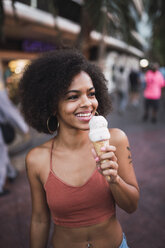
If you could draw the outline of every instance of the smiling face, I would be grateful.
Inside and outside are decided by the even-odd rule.
[[[63,126],[76,129],[75,128],[83,130],[88,130],[89,128],[89,122],[93,115],[95,115],[95,112],[98,106],[98,102],[95,96],[95,89],[94,87],[91,79],[87,73],[82,71],[77,75],[74,77],[63,99],[60,100],[58,106],[58,112],[57,116],[60,126],[61,127],[65,127]]]

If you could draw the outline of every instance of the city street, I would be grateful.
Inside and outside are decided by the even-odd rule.
[[[32,209],[30,187],[27,176],[25,162],[26,155],[32,148],[42,144],[54,136],[39,133],[29,126],[30,131],[25,131],[22,125],[26,126],[14,112],[9,100],[23,113],[26,120],[40,130],[45,130],[46,124],[50,134],[54,123],[59,124],[53,119],[56,114],[74,124],[73,110],[78,121],[89,121],[91,108],[84,104],[84,99],[88,99],[92,107],[96,106],[95,95],[100,105],[100,109],[108,108],[108,101],[103,83],[103,77],[93,64],[99,67],[105,77],[109,96],[112,100],[114,110],[107,117],[109,128],[118,128],[124,131],[128,137],[132,155],[127,157],[132,160],[140,191],[138,209],[130,215],[116,205],[116,214],[125,234],[129,248],[165,248],[165,88],[165,44],[164,40],[165,8],[165,1],[161,0],[157,1],[152,0],[146,1],[140,0],[114,1],[53,0],[49,1],[37,0],[0,0],[0,122],[1,132],[4,123],[9,122],[14,127],[16,135],[13,142],[8,147],[11,163],[18,172],[17,178],[12,179],[13,174],[10,170],[3,140],[5,136],[0,134],[0,193],[0,248],[30,248],[30,224]],[[90,156],[86,151],[89,146],[78,146],[78,142],[84,140],[83,133],[75,137],[76,149],[68,155],[68,151],[73,151],[72,140],[69,130],[60,121],[59,145],[64,144],[62,158],[56,149],[55,157],[58,161],[57,175],[64,175],[59,163],[65,164],[71,176],[65,170],[68,181],[76,178],[79,184],[84,174],[80,170],[87,173],[84,166],[89,169],[88,165]],[[119,194],[115,188],[115,198],[119,205],[123,206],[123,197],[129,199],[129,192]],[[117,246],[114,238],[115,222],[105,232]],[[47,248],[52,248],[51,243],[53,228],[53,222],[51,222],[50,233]],[[71,197],[65,198],[63,194],[64,199],[71,199],[80,210],[86,204],[84,200],[81,206]],[[123,175],[132,175],[127,168],[122,169],[122,163],[119,164]],[[119,153],[124,162],[124,149],[117,145]],[[132,187],[123,183],[119,186],[121,191]],[[92,242],[92,248],[96,248],[91,236],[88,231],[87,240]],[[86,63],[76,50],[80,52],[91,64]],[[43,175],[43,166],[38,166],[37,171]],[[120,144],[118,137],[115,133],[113,141]],[[69,239],[76,243],[76,237],[71,235]],[[45,161],[40,157],[35,153],[37,161]],[[80,158],[84,158],[84,163],[79,165]],[[154,109],[151,118],[150,105]],[[75,168],[73,163],[77,158],[78,162]],[[103,228],[96,243],[103,234]],[[89,189],[96,189],[96,184]],[[9,176],[6,180],[6,169]],[[82,236],[78,239],[84,239],[82,229]],[[144,96],[145,100],[145,115],[144,112]],[[78,158],[72,156],[78,153]],[[102,204],[101,200],[97,193],[97,197]],[[41,233],[45,235],[46,229]],[[73,245],[68,243],[68,248]],[[86,191],[82,189],[84,196]],[[38,194],[40,201],[42,196]],[[39,129],[38,123],[42,124]],[[90,216],[92,220],[97,219]],[[108,248],[110,243],[106,242]],[[35,188],[35,183],[31,186]],[[91,220],[87,218],[87,223]],[[89,191],[88,196],[92,195]]]
[[[136,109],[130,107],[125,114],[120,115],[115,112],[108,116],[109,127],[117,127],[125,131],[129,139],[132,152],[133,162],[137,178],[140,188],[140,200],[138,210],[132,214],[128,214],[117,208],[117,214],[127,238],[129,247],[134,248],[164,248],[165,240],[165,179],[165,157],[164,153],[165,149],[165,128],[164,103],[162,103],[159,115],[158,123],[153,124],[149,121],[145,123],[141,122],[142,112],[142,105]],[[0,198],[0,248],[29,248],[29,226],[31,210],[30,191],[26,175],[24,161],[25,155],[29,148],[25,148],[22,152],[12,154],[12,161],[15,166],[20,172],[18,177],[14,183],[7,182],[7,186],[12,192],[7,196]],[[32,147],[49,138],[48,136],[38,134],[32,129],[33,137],[30,147]]]

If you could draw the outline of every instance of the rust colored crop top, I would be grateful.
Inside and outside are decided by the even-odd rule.
[[[47,200],[51,213],[53,221],[56,225],[67,227],[80,227],[93,225],[104,221],[111,217],[115,212],[115,203],[108,183],[104,177],[95,169],[93,173],[87,181],[86,183],[81,186],[76,187],[68,184],[64,182],[59,178],[55,174],[52,169],[52,157],[53,141],[52,145],[50,163],[50,170],[48,178],[44,186],[46,192],[46,196]]]

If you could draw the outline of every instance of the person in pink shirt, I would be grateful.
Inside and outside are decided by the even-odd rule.
[[[144,99],[145,97],[144,105],[145,113],[144,111],[143,121],[144,121],[148,120],[150,108],[152,110],[152,114],[151,121],[154,123],[158,122],[157,121],[157,113],[158,113],[162,87],[164,87],[164,80],[163,76],[159,70],[158,72],[158,63],[154,63],[152,64],[151,65],[151,69],[146,72],[145,79],[146,83],[146,87],[144,91]]]

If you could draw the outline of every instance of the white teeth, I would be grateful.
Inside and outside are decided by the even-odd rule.
[[[79,117],[88,117],[92,114],[90,113],[85,113],[83,114],[81,113],[76,115]]]

